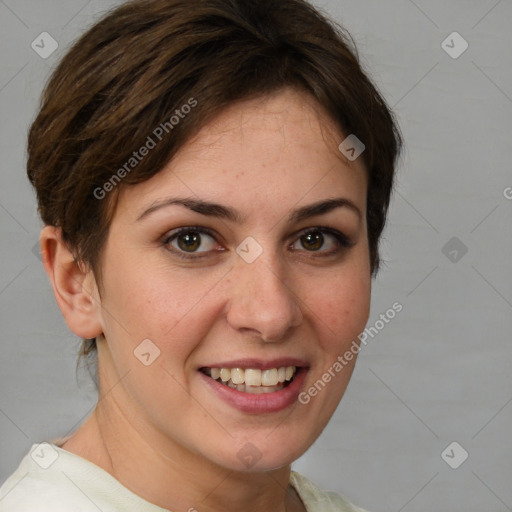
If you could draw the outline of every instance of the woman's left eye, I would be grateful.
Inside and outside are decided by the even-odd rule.
[[[298,243],[308,252],[318,252],[322,254],[322,256],[327,256],[339,253],[342,249],[351,247],[353,244],[344,234],[336,230],[325,228],[313,228],[303,232],[303,233],[292,246]]]

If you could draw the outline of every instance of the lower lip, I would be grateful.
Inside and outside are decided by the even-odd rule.
[[[281,390],[269,393],[257,394],[251,394],[242,392],[220,383],[199,371],[199,373],[205,381],[221,399],[230,405],[243,412],[255,414],[272,413],[281,411],[298,401],[298,397],[307,373],[307,368],[299,368],[296,373],[292,382],[287,386]]]

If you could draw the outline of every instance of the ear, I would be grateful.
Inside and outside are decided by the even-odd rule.
[[[51,282],[56,299],[69,329],[78,336],[84,338],[94,338],[103,333],[101,313],[101,302],[96,281],[93,272],[87,265],[76,261],[63,239],[61,229],[53,226],[45,226],[42,230],[40,236],[41,255],[44,267]]]

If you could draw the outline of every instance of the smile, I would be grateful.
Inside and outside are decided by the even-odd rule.
[[[249,368],[245,369],[241,368],[211,368],[207,367],[201,368],[201,372],[222,384],[238,391],[250,394],[262,394],[273,393],[282,390],[292,382],[298,368],[294,366],[283,366],[278,368],[272,368],[263,370]]]

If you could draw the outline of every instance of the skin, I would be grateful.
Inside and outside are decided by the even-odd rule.
[[[62,447],[96,464],[146,500],[170,510],[188,510],[193,507],[203,511],[306,510],[289,483],[290,464],[306,451],[321,433],[345,392],[355,363],[356,357],[306,405],[297,403],[278,413],[246,414],[219,399],[198,373],[198,367],[241,358],[268,360],[280,357],[295,357],[308,361],[309,369],[303,391],[313,385],[351,345],[368,322],[371,281],[366,219],[367,176],[361,158],[349,163],[336,148],[345,137],[318,104],[302,92],[287,88],[269,96],[232,105],[191,139],[162,171],[144,183],[120,189],[119,200],[101,258],[101,289],[87,266],[75,263],[57,228],[46,226],[40,235],[44,262],[58,302],[69,327],[78,337],[97,337],[100,397],[96,410]],[[178,204],[162,207],[137,220],[145,210],[168,197],[190,197],[218,203],[238,210],[243,222],[202,215]],[[171,249],[179,250],[178,239],[166,244],[165,234],[187,225],[211,228],[216,238],[201,234],[200,260],[180,259]],[[293,209],[342,196],[359,208],[360,216],[349,207],[339,207],[325,214],[290,223],[288,218]],[[325,232],[318,245],[303,238],[305,228],[327,227],[344,233],[354,244],[349,248],[339,247],[335,238]],[[253,236],[264,252],[249,265],[235,251],[246,237]],[[160,356],[147,367],[134,355],[135,348],[147,338],[160,349]],[[246,468],[236,454],[249,441],[262,456],[255,466]]]

